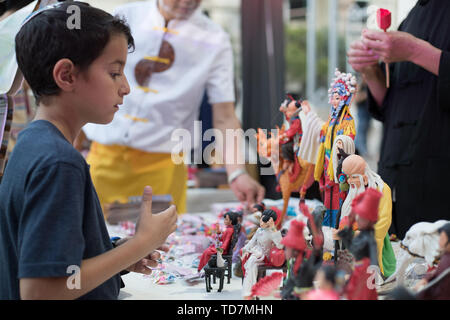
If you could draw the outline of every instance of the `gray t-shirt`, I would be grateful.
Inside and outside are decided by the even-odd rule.
[[[74,270],[81,265],[81,261],[102,254],[112,248],[99,201],[91,180],[88,164],[76,149],[69,143],[58,129],[48,121],[38,120],[33,122],[19,134],[18,140],[7,165],[0,187],[0,300],[9,299],[20,299],[19,278],[64,277],[73,276]],[[79,299],[117,299],[120,288],[120,275],[116,275]],[[77,285],[76,279],[73,277],[72,285]]]

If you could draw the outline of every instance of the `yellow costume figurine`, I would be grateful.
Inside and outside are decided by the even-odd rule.
[[[389,237],[388,231],[391,225],[392,219],[392,205],[391,190],[387,184],[383,181],[379,175],[372,171],[364,159],[357,155],[350,155],[342,162],[342,174],[346,176],[346,180],[350,187],[348,194],[342,206],[341,216],[341,220],[345,217],[350,215],[352,201],[360,194],[364,192],[369,188],[373,188],[382,193],[378,209],[378,219],[374,227],[375,233],[375,239],[377,246],[377,254],[379,267],[384,277],[388,277],[395,272],[396,266],[396,259]]]
[[[319,182],[320,188],[323,193],[323,201],[327,210],[323,222],[323,226],[335,227],[337,214],[340,207],[345,197],[345,193],[339,193],[339,184],[335,176],[334,161],[332,152],[332,148],[336,137],[340,135],[348,136],[354,140],[356,133],[354,121],[350,111],[350,107],[352,100],[357,88],[356,78],[349,73],[342,73],[336,70],[336,77],[331,84],[329,91],[329,101],[331,108],[328,120],[321,125],[320,133],[316,130],[311,130],[314,139],[318,136],[319,143],[315,166],[314,179]],[[313,126],[308,123],[310,122],[308,113],[312,110],[308,102],[306,100],[301,104],[306,117],[305,127]],[[316,128],[321,121],[315,118]]]

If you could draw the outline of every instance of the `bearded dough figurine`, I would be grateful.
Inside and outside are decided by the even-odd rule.
[[[387,184],[383,181],[379,175],[372,171],[364,159],[358,155],[350,155],[342,162],[342,173],[345,177],[350,189],[342,206],[341,213],[341,219],[350,215],[352,201],[360,194],[364,192],[369,188],[373,188],[382,193],[378,209],[378,219],[374,225],[375,235],[375,239],[377,246],[378,265],[384,277],[389,277],[396,271],[396,260],[394,251],[391,244],[388,232],[392,221],[392,205],[391,190]]]

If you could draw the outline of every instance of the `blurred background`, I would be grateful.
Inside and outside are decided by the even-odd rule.
[[[392,11],[392,22],[390,30],[395,30],[418,0],[271,0],[202,0],[201,8],[212,20],[221,25],[230,36],[234,52],[236,95],[236,111],[244,129],[261,128],[269,130],[283,123],[283,117],[278,108],[284,97],[286,92],[298,94],[301,99],[309,100],[315,110],[324,121],[328,118],[329,109],[327,91],[336,68],[344,72],[353,72],[346,61],[346,52],[352,42],[360,37],[362,28],[376,28],[376,10],[381,7]],[[376,171],[382,130],[382,124],[371,118],[367,111],[364,83],[360,83],[360,90],[352,105],[351,111],[355,119],[357,130],[356,144],[357,150],[367,161],[372,169]],[[90,4],[112,13],[116,6],[140,0],[85,0]],[[262,183],[267,187],[273,183],[274,176],[261,176]],[[209,129],[204,120],[208,118],[209,109],[202,107],[204,130]],[[245,151],[254,157],[255,151],[250,149]]]

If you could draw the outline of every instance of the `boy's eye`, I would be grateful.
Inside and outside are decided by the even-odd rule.
[[[118,73],[111,73],[112,78],[114,79],[122,74]]]

